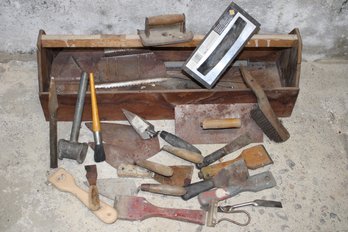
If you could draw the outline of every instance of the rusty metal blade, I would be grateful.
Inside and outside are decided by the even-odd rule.
[[[228,143],[244,133],[249,132],[253,142],[263,142],[263,132],[261,130],[250,116],[250,111],[258,104],[244,103],[242,104],[206,104],[196,105],[192,104],[188,105],[179,105],[175,107],[175,127],[176,135],[190,143],[195,144],[205,144]],[[220,129],[208,130],[203,130],[200,125],[200,122],[207,118],[241,118],[241,128]]]
[[[115,196],[114,206],[117,210],[119,219],[129,220],[133,221],[142,220],[152,217],[159,217],[188,222],[204,225],[205,223],[206,212],[202,210],[181,209],[167,208],[158,207],[152,204],[142,197],[132,196]]]
[[[103,134],[104,149],[106,154],[106,162],[112,166],[116,168],[122,163],[133,164],[135,160],[140,160],[147,159],[151,157],[160,151],[159,141],[157,137],[147,140],[141,139],[131,126],[127,125],[118,124],[112,123],[101,123]],[[86,123],[87,128],[92,129],[92,123]],[[88,143],[93,148],[94,148],[94,143]]]
[[[89,185],[96,185],[97,179],[97,169],[96,165],[85,165],[86,175],[86,177],[88,181]]]

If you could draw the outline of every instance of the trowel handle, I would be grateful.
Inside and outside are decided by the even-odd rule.
[[[196,196],[201,193],[209,190],[215,187],[214,184],[215,183],[211,180],[205,180],[207,181],[202,181],[198,182],[185,186],[186,192],[182,197],[182,199],[187,200],[188,200]]]
[[[186,189],[184,187],[168,185],[164,184],[141,184],[140,188],[143,192],[144,191],[155,193],[163,194],[165,195],[180,196],[184,195],[186,193]]]
[[[204,157],[203,162],[196,165],[198,169],[200,169],[209,165],[220,159],[226,155],[227,155],[227,153],[224,148],[219,149],[212,153],[207,156]]]
[[[196,148],[196,147],[182,139],[177,136],[166,131],[161,131],[159,136],[171,145],[175,147],[177,147],[185,149],[196,153],[201,154],[200,150]]]
[[[140,160],[136,161],[136,163],[138,166],[142,167],[159,174],[165,176],[169,177],[172,176],[174,171],[173,170],[171,167],[154,162],[146,160]]]
[[[146,17],[145,23],[145,27],[152,26],[169,25],[183,23],[185,20],[185,15],[183,14],[170,14],[166,15],[162,15],[150,17]]]
[[[196,163],[200,163],[202,162],[204,157],[200,154],[192,151],[181,148],[171,146],[167,145],[162,146],[162,150],[166,151],[176,156],[191,162]]]
[[[239,118],[225,118],[223,119],[204,119],[201,123],[201,127],[204,129],[218,129],[233,128],[237,128],[241,127],[241,119]]]
[[[71,131],[70,140],[72,142],[77,142],[78,140],[81,124],[82,116],[84,105],[85,97],[87,89],[88,83],[88,76],[86,72],[83,72],[81,76],[79,88],[77,97],[77,101],[75,107],[75,111],[74,118]]]

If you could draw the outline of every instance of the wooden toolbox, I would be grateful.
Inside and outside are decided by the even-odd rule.
[[[96,84],[163,77],[167,77],[168,81],[145,85],[108,89],[97,89],[97,98],[101,120],[125,120],[121,110],[125,108],[147,119],[174,119],[174,106],[184,104],[215,104],[252,103],[257,101],[251,90],[246,87],[239,71],[238,65],[243,64],[259,82],[263,87],[276,114],[281,117],[287,117],[291,115],[299,92],[299,83],[301,63],[302,47],[301,37],[298,29],[295,29],[288,34],[264,35],[254,35],[239,55],[237,60],[229,67],[213,89],[205,89],[188,76],[182,73],[180,66],[190,55],[203,38],[203,36],[195,36],[191,42],[159,47],[143,47],[138,35],[46,35],[42,29],[39,33],[37,44],[38,77],[39,85],[39,96],[46,120],[49,118],[48,109],[48,100],[49,84],[51,76],[55,77],[59,104],[58,121],[72,121],[74,113],[81,70],[95,73]],[[83,120],[91,120],[90,94],[87,92]]]

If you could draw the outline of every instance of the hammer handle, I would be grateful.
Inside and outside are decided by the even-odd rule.
[[[88,76],[86,72],[83,72],[81,76],[78,93],[77,97],[77,101],[75,107],[75,111],[74,118],[71,131],[70,140],[72,142],[77,142],[78,140],[81,124],[82,116],[84,105],[85,98],[88,82]]]
[[[92,114],[92,130],[95,132],[99,132],[101,129],[99,116],[98,111],[98,109],[96,95],[94,80],[94,76],[91,72],[89,77],[90,79],[90,88],[91,96]]]

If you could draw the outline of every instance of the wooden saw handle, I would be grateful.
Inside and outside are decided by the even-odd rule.
[[[137,165],[152,171],[161,175],[169,177],[173,175],[173,170],[172,168],[161,164],[146,160],[140,160],[136,161],[136,163]]]
[[[233,128],[237,128],[241,127],[241,119],[239,118],[226,118],[224,119],[206,119],[201,122],[201,127],[204,129],[220,129]]]
[[[61,191],[68,192],[74,195],[75,196],[87,207],[89,206],[89,201],[88,192],[85,191],[76,185],[75,181],[72,175],[62,168],[60,168],[54,173],[48,177],[48,181],[54,185],[55,187]],[[112,207],[105,203],[101,201],[100,202],[100,207],[98,210],[92,211],[99,219],[105,223],[110,224],[116,221],[118,215],[116,210]]]
[[[203,162],[203,158],[204,158],[201,154],[191,151],[181,148],[171,146],[167,145],[162,146],[162,150],[166,151],[176,156],[194,163],[199,163]]]

